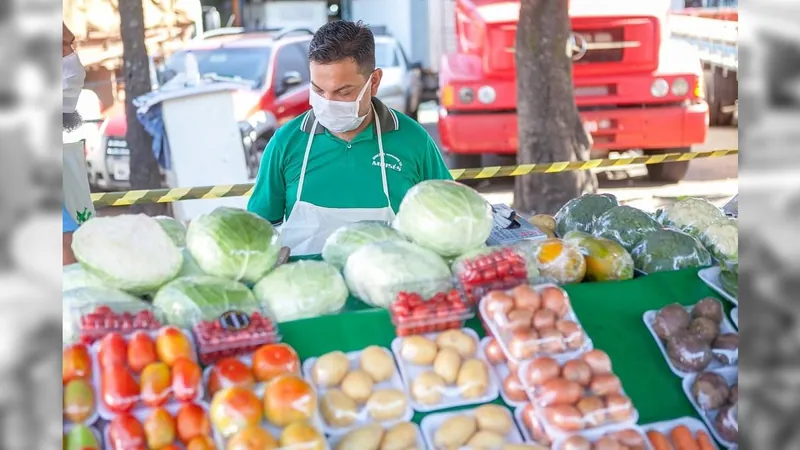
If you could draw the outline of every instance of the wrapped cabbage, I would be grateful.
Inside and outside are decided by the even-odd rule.
[[[81,318],[95,312],[98,307],[106,306],[115,313],[120,314],[125,313],[134,314],[151,309],[150,304],[135,296],[113,288],[98,286],[87,286],[64,290],[62,297],[62,335],[65,343],[75,342],[80,338],[82,330],[81,323]],[[102,332],[105,330],[99,329],[94,331]]]
[[[345,265],[344,274],[347,285],[352,293],[366,303],[373,306],[387,308],[394,302],[400,292],[411,290],[427,299],[440,292],[447,292],[452,286],[451,273],[449,267],[441,257],[432,251],[412,243],[399,241],[385,241],[364,246],[352,254]]]
[[[190,329],[195,324],[202,321],[213,321],[219,319],[225,312],[236,311],[248,314],[262,311],[260,304],[247,286],[229,279],[206,275],[180,277],[163,286],[156,294],[152,302],[162,322],[184,328]]]
[[[712,259],[710,254],[698,239],[691,235],[675,229],[663,229],[654,232],[645,237],[632,252],[633,257],[636,268],[648,274],[657,272],[678,270],[691,267],[706,267],[712,265]]]
[[[407,192],[401,204],[394,224],[395,228],[415,243],[431,250],[445,258],[458,256],[485,243],[491,232],[493,225],[492,209],[488,202],[474,189],[453,181],[437,180],[428,180],[417,184]]]
[[[346,284],[339,271],[331,265],[321,261],[302,260],[281,265],[267,275],[255,285],[254,292],[259,302],[268,309],[278,322],[284,322],[315,317],[340,311],[344,306],[349,295]]]
[[[736,219],[725,217],[708,226],[708,227],[701,231],[700,236],[701,241],[715,258],[722,263],[727,262],[738,262],[738,224]]]
[[[715,222],[725,217],[721,209],[704,199],[696,198],[687,198],[678,201],[673,204],[660,209],[656,214],[656,218],[664,225],[677,228],[694,236],[699,237],[701,232]]]
[[[627,252],[631,252],[635,247],[644,237],[652,232],[663,228],[651,215],[637,208],[625,205],[620,205],[610,209],[603,214],[595,221],[592,232],[594,236],[612,240],[620,244]]]
[[[172,217],[166,216],[156,216],[154,218],[179,248],[182,248],[186,246],[186,229],[182,223]]]
[[[107,287],[100,278],[85,270],[79,263],[76,263],[64,266],[62,274],[62,290],[65,291],[85,287]]]
[[[568,231],[579,231],[591,233],[596,219],[612,208],[619,205],[615,196],[611,194],[586,194],[580,197],[572,199],[560,208],[554,217],[556,222],[556,235],[563,237]]]
[[[579,231],[573,231],[566,234],[564,238],[566,242],[577,245],[586,262],[586,274],[585,279],[589,281],[604,281],[633,279],[634,273],[634,262],[630,254],[618,243],[612,240],[593,236]]]
[[[98,277],[108,286],[139,295],[153,292],[163,285],[177,276],[183,264],[183,257],[181,252],[157,221],[143,214],[106,217],[96,217],[84,223],[73,235],[72,249],[75,256],[85,270]]]
[[[208,274],[248,283],[255,283],[273,269],[278,259],[281,246],[278,233],[269,222],[257,215],[241,209],[220,206],[210,213],[201,215],[190,223],[187,233],[187,247],[200,268]]]
[[[184,261],[181,269],[177,277],[181,277],[197,275],[205,275],[205,273],[192,256],[188,249],[183,248],[182,252],[184,257]]]
[[[547,278],[558,284],[568,284],[581,282],[586,274],[586,261],[579,248],[575,243],[566,241],[558,238],[549,238],[543,241],[536,241],[532,246],[539,273],[542,277]]]
[[[355,251],[362,246],[371,243],[389,240],[405,240],[405,238],[396,230],[382,222],[374,221],[365,221],[346,225],[338,229],[331,234],[326,241],[322,251],[322,257],[325,261],[341,270],[344,268],[347,258]]]

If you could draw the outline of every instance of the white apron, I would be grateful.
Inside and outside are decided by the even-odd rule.
[[[64,205],[70,215],[79,225],[95,215],[95,210],[91,199],[86,164],[84,156],[83,142],[63,143],[63,185]]]
[[[387,206],[380,208],[330,208],[318,206],[302,200],[301,197],[307,164],[318,121],[314,121],[305,151],[297,192],[297,199],[288,218],[281,227],[280,232],[282,245],[290,247],[292,256],[316,255],[321,253],[326,239],[337,229],[347,224],[364,221],[380,221],[389,223],[393,222],[395,216],[390,203],[381,130],[379,120],[375,116],[374,121],[376,127],[383,189],[387,202]]]

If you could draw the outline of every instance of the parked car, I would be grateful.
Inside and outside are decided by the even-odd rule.
[[[383,77],[377,96],[388,106],[409,116],[416,119],[417,112],[422,94],[421,67],[419,63],[409,61],[401,45],[393,36],[376,36],[375,40],[376,66],[383,70]]]

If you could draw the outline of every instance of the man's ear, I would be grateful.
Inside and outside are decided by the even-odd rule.
[[[378,68],[373,72],[372,77],[371,95],[376,96],[378,92],[378,88],[379,88],[383,73],[382,69]]]

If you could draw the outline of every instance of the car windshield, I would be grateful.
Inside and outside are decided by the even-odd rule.
[[[397,53],[395,50],[395,45],[390,42],[376,42],[375,53],[376,63],[376,67],[381,68],[397,67],[400,65],[397,57]]]
[[[214,76],[244,80],[253,82],[254,87],[259,87],[264,83],[270,59],[271,49],[263,46],[258,48],[224,48],[197,50],[188,50],[175,53],[166,64],[167,68],[177,73],[185,71],[185,58],[188,53],[192,53],[197,60],[200,76]]]

